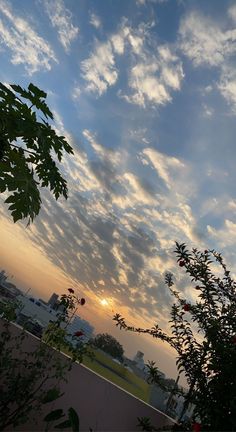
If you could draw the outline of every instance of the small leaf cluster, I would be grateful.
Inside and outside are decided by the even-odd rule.
[[[158,430],[158,429],[153,426],[149,417],[139,417],[137,418],[138,422],[138,424],[137,426],[142,430],[140,431],[150,432],[154,432]]]
[[[157,384],[161,389],[165,390],[169,390],[161,373],[156,365],[157,364],[153,361],[148,361],[148,363],[144,366],[146,366],[147,376],[148,374],[147,382],[150,384]]]
[[[61,162],[64,152],[73,154],[73,150],[64,137],[57,134],[48,121],[53,121],[53,115],[45,101],[47,94],[31,83],[26,90],[18,85],[10,85],[11,89],[0,83],[0,193],[6,192],[10,196],[4,201],[11,206],[8,207],[15,223],[18,219],[29,218],[29,222],[32,221],[39,212],[41,205],[41,200],[39,187],[48,187],[57,200],[62,195],[67,199],[68,193],[66,180],[62,176],[56,164],[55,159]]]
[[[79,432],[79,427],[80,423],[78,415],[76,411],[71,407],[68,410],[68,418],[62,422],[55,425],[53,424],[56,421],[60,420],[65,417],[65,414],[64,414],[62,409],[57,409],[52,411],[48,414],[45,416],[44,420],[47,424],[48,425],[46,430],[48,431],[50,426],[52,426],[56,429],[66,429],[71,428],[73,432]]]
[[[85,343],[77,338],[76,336],[69,333],[68,331],[68,327],[72,319],[76,312],[79,305],[81,305],[81,299],[74,294],[74,290],[69,289],[69,294],[62,294],[60,300],[58,307],[59,312],[58,312],[56,321],[50,322],[44,332],[43,337],[44,342],[60,351],[64,352],[71,357],[73,362],[75,361],[82,362],[84,355],[88,355],[89,357],[93,357],[89,348],[90,342]]]
[[[16,311],[19,307],[19,303],[6,302],[1,304],[0,310],[3,320],[4,329],[0,335],[0,368],[1,372],[0,391],[0,430],[4,430],[10,427],[15,427],[25,423],[40,410],[44,404],[52,402],[62,396],[59,386],[60,382],[67,380],[67,374],[71,369],[73,362],[77,361],[82,362],[84,354],[90,355],[89,345],[79,341],[74,346],[68,339],[69,334],[67,331],[67,327],[81,300],[77,298],[74,294],[61,295],[61,301],[59,306],[63,306],[63,310],[59,313],[56,321],[49,323],[43,338],[35,350],[31,352],[24,351],[24,341],[28,337],[25,328],[27,328],[27,323],[18,336],[13,336],[10,322],[15,320],[16,315]],[[79,420],[77,415],[73,408],[70,408],[68,412],[68,419],[63,422],[63,427],[60,423],[57,428],[63,428],[70,427],[75,431],[79,431]],[[59,351],[65,351],[71,358],[62,359],[55,351],[51,349],[52,346]],[[49,412],[46,422],[52,422],[52,416],[57,415]],[[53,379],[58,381],[58,387],[50,387],[51,383]]]
[[[55,379],[59,382],[66,377],[67,372],[70,366],[68,359],[64,360],[57,358],[54,353],[46,344],[40,343],[33,352],[25,351],[23,347],[28,334],[23,330],[18,334],[13,337],[10,322],[5,318],[3,322],[4,329],[1,333],[0,338],[0,368],[1,372],[0,393],[0,430],[14,428],[25,423],[29,418],[34,419],[34,417],[41,409],[43,404],[47,403],[59,398],[61,395],[59,389],[52,387],[48,390],[51,380]]]

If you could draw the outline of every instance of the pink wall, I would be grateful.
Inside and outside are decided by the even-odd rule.
[[[39,413],[37,424],[31,422],[14,430],[29,431],[44,431],[45,425],[41,419],[49,412],[53,409],[62,408],[66,411],[71,406],[76,410],[80,418],[80,430],[88,432],[91,427],[93,432],[102,431],[119,431],[126,432],[141,431],[137,426],[137,417],[149,417],[154,425],[158,427],[174,423],[174,421],[166,415],[133,396],[117,386],[103,378],[84,366],[76,363],[68,374],[68,382],[60,384],[61,390],[66,393],[57,401],[52,404],[54,405],[47,404],[45,412]],[[40,341],[28,333],[25,349],[30,352]],[[20,331],[13,324],[12,329],[13,333]]]

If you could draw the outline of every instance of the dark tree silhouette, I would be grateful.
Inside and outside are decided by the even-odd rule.
[[[196,249],[188,250],[185,244],[176,244],[177,262],[190,278],[196,295],[196,301],[191,302],[185,299],[181,293],[173,288],[174,283],[172,274],[166,274],[166,282],[175,300],[171,310],[171,330],[169,334],[162,331],[158,324],[149,329],[135,328],[127,325],[124,319],[118,313],[114,318],[116,325],[122,329],[149,334],[167,343],[176,350],[178,371],[185,374],[189,387],[182,413],[179,420],[181,420],[189,402],[195,403],[195,415],[202,422],[202,431],[236,431],[236,376],[235,372],[236,360],[236,283],[232,278],[220,254],[213,250],[200,251]],[[214,268],[218,264],[217,274],[213,273],[212,268],[214,264]]]
[[[122,345],[111,335],[107,333],[102,333],[104,334],[99,334],[93,339],[92,343],[95,347],[100,349],[109,354],[113,357],[122,361],[124,352]]]

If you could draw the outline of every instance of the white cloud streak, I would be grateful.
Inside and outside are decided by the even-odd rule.
[[[39,70],[51,70],[51,62],[57,62],[56,57],[48,42],[40,36],[35,31],[26,20],[15,15],[13,13],[9,3],[2,1],[0,3],[0,43],[12,51],[11,61],[14,65],[23,64],[30,75]]]
[[[218,69],[220,77],[216,85],[221,94],[232,108],[232,112],[236,114],[236,81],[235,66],[232,60],[236,52],[236,8],[233,4],[228,10],[228,17],[232,20],[229,28],[225,29],[220,24],[213,21],[213,19],[203,15],[198,12],[194,11],[184,17],[180,25],[179,33],[180,37],[180,47],[185,55],[190,59],[195,67],[205,66],[211,68],[213,67]]]
[[[159,176],[164,182],[167,188],[170,189],[175,182],[174,178],[180,174],[181,170],[185,167],[184,163],[177,158],[165,155],[162,153],[150,148],[148,148],[143,150],[143,155],[148,157],[151,162],[157,171]]]
[[[50,20],[53,27],[57,29],[58,33],[58,37],[60,42],[64,48],[67,53],[70,51],[70,47],[72,42],[77,38],[79,32],[79,28],[73,25],[72,20],[72,14],[65,6],[63,0],[44,0],[45,8]]]
[[[172,99],[170,92],[172,90],[180,90],[181,82],[184,76],[181,63],[176,56],[172,55],[168,47],[163,46],[159,49],[158,56],[155,58],[151,59],[146,56],[145,60],[139,63],[132,68],[130,73],[129,84],[134,93],[130,96],[126,96],[127,100],[140,106],[145,107],[148,102],[158,105],[163,105],[171,101]]]
[[[236,52],[236,47],[235,43],[236,39],[236,29],[223,31],[212,19],[204,16],[197,12],[192,12],[182,20],[179,31],[181,40],[180,46],[185,55],[192,61],[195,66],[205,65],[210,66],[218,66],[222,64],[226,58]]]
[[[223,66],[222,69],[220,81],[218,84],[218,88],[223,96],[231,107],[232,107],[232,111],[235,115],[236,113],[236,76],[235,67],[231,66]]]
[[[101,20],[95,13],[91,13],[90,16],[90,21],[89,21],[91,25],[97,29],[101,28],[102,26]]]
[[[180,90],[181,82],[184,76],[181,62],[178,57],[174,54],[168,45],[158,46],[149,46],[151,38],[150,33],[153,23],[146,24],[142,23],[134,30],[128,25],[127,20],[123,20],[119,30],[108,38],[106,42],[100,42],[96,41],[95,48],[88,58],[82,62],[81,66],[83,78],[88,82],[85,90],[93,92],[101,96],[111,86],[117,83],[119,73],[116,64],[116,56],[121,55],[128,54],[135,65],[128,70],[128,84],[132,92],[131,94],[123,94],[120,89],[117,94],[128,102],[144,107],[148,104],[157,105],[164,105],[172,100],[171,92]]]
[[[111,42],[109,41],[105,43],[99,43],[97,42],[93,53],[89,57],[81,63],[82,76],[88,83],[85,90],[96,93],[100,96],[106,91],[108,87],[114,85],[116,82],[118,77],[118,73],[115,67],[115,61]]]

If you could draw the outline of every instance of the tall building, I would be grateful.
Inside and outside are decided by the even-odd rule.
[[[58,298],[59,298],[58,294],[54,293],[53,293],[50,298],[47,304],[49,306],[53,309],[55,309],[58,304]]]
[[[7,280],[7,276],[5,271],[3,269],[0,273],[0,285],[4,284]]]
[[[21,294],[22,294],[21,290],[16,287],[13,283],[7,281],[8,278],[5,271],[3,269],[0,273],[0,297],[4,299],[13,299]]]
[[[145,365],[144,362],[144,353],[140,351],[137,351],[136,355],[134,356],[133,360],[138,368],[141,369],[143,369]]]
[[[79,331],[83,332],[83,336],[81,336],[79,340],[86,342],[93,337],[93,335],[94,327],[87,321],[83,319],[78,316],[75,316],[72,320],[68,327],[68,332],[72,335],[74,335],[75,332]]]

